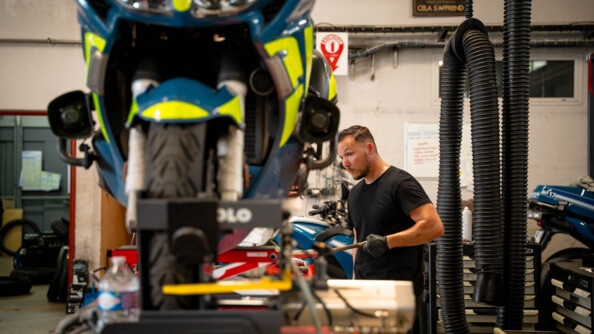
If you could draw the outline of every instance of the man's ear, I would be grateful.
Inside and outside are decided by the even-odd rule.
[[[368,154],[371,154],[376,152],[375,147],[373,144],[374,143],[369,142],[367,144],[366,142],[366,147]]]

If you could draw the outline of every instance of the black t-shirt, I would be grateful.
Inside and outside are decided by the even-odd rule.
[[[431,202],[429,198],[417,180],[407,172],[391,166],[376,181],[368,185],[363,180],[350,190],[348,200],[348,224],[356,230],[357,242],[364,241],[370,233],[384,236],[405,230],[414,225],[414,221],[409,217],[409,213],[420,206]],[[413,280],[415,288],[415,294],[419,295],[422,291],[423,245],[409,247],[397,247],[377,258],[360,249],[357,253],[354,267],[356,279],[365,279]]]

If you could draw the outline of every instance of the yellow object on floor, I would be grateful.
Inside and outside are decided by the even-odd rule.
[[[10,250],[17,251],[21,247],[22,243],[22,226],[20,225],[14,227],[10,229],[4,238],[4,245]],[[4,211],[2,215],[2,227],[9,222],[14,220],[23,218],[23,209],[16,209],[10,206],[11,201],[2,200]],[[0,255],[5,256],[11,256],[1,251],[0,250]]]

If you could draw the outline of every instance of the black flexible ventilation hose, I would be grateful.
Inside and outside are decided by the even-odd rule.
[[[470,333],[465,316],[463,281],[463,257],[461,222],[461,203],[460,180],[459,176],[463,105],[464,82],[466,75],[466,69],[464,64],[455,54],[452,49],[452,43],[448,42],[446,45],[443,60],[441,79],[441,107],[439,133],[440,151],[437,208],[445,228],[444,235],[438,239],[437,248],[437,261],[438,267],[437,274],[439,285],[441,308],[444,325],[445,333]]]
[[[527,194],[528,140],[529,80],[531,1],[519,0],[512,1],[506,0],[504,5],[503,54],[503,90],[502,127],[503,182],[502,186],[505,253],[504,287],[507,297],[502,305],[498,309],[497,326],[505,330],[522,330],[525,291],[526,255],[526,222]]]
[[[500,140],[499,111],[497,94],[494,49],[486,34],[475,30],[470,30],[465,36],[463,43],[467,56],[467,66],[469,74],[471,126],[474,186],[474,212],[473,217],[474,227],[473,231],[475,241],[474,252],[475,268],[477,276],[473,297],[474,301],[495,305],[500,305],[503,294],[503,245],[501,215],[501,196],[499,191],[501,184]]]
[[[501,187],[499,145],[499,115],[496,84],[494,48],[488,39],[484,25],[476,19],[467,19],[458,28],[446,46],[442,71],[442,100],[440,120],[440,168],[437,207],[445,228],[445,234],[438,240],[438,278],[445,333],[469,333],[465,313],[463,284],[461,217],[461,203],[459,171],[463,101],[464,65],[468,69],[470,88],[471,126],[473,157],[475,225],[474,230],[477,281],[475,285],[474,300],[490,304],[499,304],[502,293],[503,275],[502,271],[503,249],[501,225],[501,200],[499,191]]]
[[[471,0],[466,0],[465,3],[465,18],[468,19],[473,17],[473,1]]]

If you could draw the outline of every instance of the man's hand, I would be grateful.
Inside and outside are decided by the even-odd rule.
[[[389,250],[386,237],[385,236],[381,236],[374,234],[370,234],[366,239],[365,245],[363,246],[363,250],[375,257],[379,257]]]

